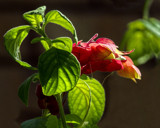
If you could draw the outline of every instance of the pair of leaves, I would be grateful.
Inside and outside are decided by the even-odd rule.
[[[126,33],[125,34],[120,47],[122,50],[122,48],[126,48],[126,50],[136,49],[135,50],[135,52],[131,54],[130,55],[130,56],[133,60],[136,65],[144,64],[145,63],[150,59],[155,56],[156,57],[158,57],[160,54],[160,21],[154,18],[151,18],[147,20],[142,19],[131,22],[128,26],[128,29]]]
[[[84,128],[93,128],[93,126],[97,127],[96,124],[98,123],[102,116],[104,111],[105,103],[105,93],[103,88],[101,84],[96,80],[85,75],[82,75],[77,84],[73,89],[69,92],[68,97],[69,106],[71,114],[75,114],[80,117],[83,121],[81,124],[81,127]]]
[[[32,119],[26,121],[21,124],[21,128],[63,128],[62,123],[61,125],[61,120],[58,120],[56,116],[50,115],[46,117],[40,117]],[[66,123],[69,124],[79,124],[83,121],[77,116],[72,114],[69,114],[65,116],[66,120]],[[68,124],[68,128],[70,128],[69,126]]]

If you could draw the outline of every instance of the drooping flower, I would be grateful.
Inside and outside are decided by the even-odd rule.
[[[123,61],[122,60],[122,64],[124,68],[122,69],[124,70],[121,70],[117,71],[117,73],[119,76],[132,79],[135,83],[136,81],[136,79],[141,79],[141,74],[140,70],[136,67],[131,59],[132,58],[127,57],[129,56],[123,56],[127,59]]]
[[[140,72],[138,68],[132,63],[132,67],[134,67],[135,71],[137,71],[138,76],[130,77],[130,74],[133,74],[132,69],[131,71],[129,66],[124,63],[128,63],[127,57],[124,56],[133,52],[133,50],[128,52],[122,52],[118,50],[118,48],[113,41],[107,38],[98,38],[96,41],[93,39],[97,38],[98,34],[95,34],[88,42],[84,42],[80,41],[76,44],[74,42],[72,53],[76,56],[79,61],[81,65],[81,74],[89,74],[96,71],[109,72],[116,71],[120,71],[117,73],[121,76],[125,77],[130,78],[135,81],[135,79],[140,79]],[[127,72],[125,71],[128,70],[130,71]],[[126,73],[126,75],[124,75],[125,73]]]

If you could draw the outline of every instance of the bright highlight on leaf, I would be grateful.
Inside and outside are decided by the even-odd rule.
[[[43,23],[44,19],[44,13],[46,9],[46,8],[47,7],[43,6],[41,7],[40,7],[35,10],[27,12],[23,14],[24,19],[30,23],[31,25],[31,26],[39,28],[41,23]]]
[[[52,47],[52,48],[45,52],[40,56],[38,64],[38,68],[39,72],[40,80],[42,87],[44,95],[50,96],[53,95],[71,90],[76,84],[79,78],[80,72],[80,67],[79,63],[75,57],[70,53],[69,52]]]

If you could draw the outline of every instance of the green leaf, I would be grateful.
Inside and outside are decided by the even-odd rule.
[[[48,12],[45,17],[45,21],[44,26],[45,26],[49,23],[54,23],[59,25],[71,32],[73,35],[76,43],[77,41],[78,43],[78,39],[77,36],[76,31],[71,21],[64,15],[59,11],[57,10],[53,10],[49,12]]]
[[[70,53],[66,51],[62,50],[52,47],[52,48],[42,54],[39,58],[38,67],[40,80],[42,87],[42,88],[44,95],[50,96],[53,95],[71,90],[77,83],[78,80],[80,75],[80,65],[78,61],[75,56]]]
[[[46,40],[41,40],[41,43],[46,51],[49,50],[49,46]]]
[[[120,46],[121,50],[124,50],[124,47],[126,51],[130,50],[135,49],[135,53],[134,51],[130,56],[133,60],[136,66],[137,65],[143,64],[145,63],[150,59],[154,57],[154,56],[158,58],[158,57],[160,54],[160,39],[159,32],[160,32],[158,27],[158,23],[153,23],[153,20],[151,23],[151,20],[137,20],[132,22],[128,25],[128,29],[126,33],[125,34]]]
[[[160,30],[157,26],[159,25],[153,21],[156,21],[152,19],[150,20],[142,20],[143,23],[147,30],[148,29],[151,33],[152,31],[152,34],[157,35],[155,36],[160,37]],[[151,23],[151,21],[152,21],[152,22]]]
[[[24,122],[21,124],[21,128],[59,128],[58,124],[58,120],[56,116],[51,115],[47,117],[41,117],[33,119],[28,120]]]
[[[45,40],[45,38],[41,37],[37,37],[33,39],[32,38],[31,44],[33,44],[43,41],[41,40]]]
[[[37,72],[36,74],[34,74],[27,78],[20,86],[18,91],[18,95],[19,97],[26,106],[28,106],[28,102],[29,88],[31,83],[34,78],[38,76]]]
[[[82,121],[80,117],[74,114],[67,114],[69,115],[65,115],[66,121],[66,123],[77,124],[81,124],[82,122]]]
[[[33,70],[35,70],[37,69],[33,67],[29,64],[28,63],[21,60],[20,48],[21,44],[28,34],[30,29],[31,29],[31,27],[26,25],[27,26],[21,26],[10,29],[4,36],[4,42],[6,49],[9,53],[14,59],[17,62],[22,66]]]
[[[85,75],[82,75],[77,84],[69,93],[68,96],[69,107],[71,114],[74,114],[78,116],[83,120],[83,124],[81,124],[82,126],[89,125],[91,126],[97,124],[101,118],[103,114],[105,105],[105,93],[103,88],[101,84],[96,80]],[[88,121],[88,125],[87,123]]]
[[[41,6],[43,7],[40,7],[35,10],[30,11],[23,14],[24,19],[29,22],[32,26],[36,28],[36,27],[39,28],[41,23],[42,23],[44,19],[44,15],[46,8],[46,6]]]
[[[72,42],[71,38],[67,37],[60,37],[55,39],[51,42],[54,43],[51,45],[59,49],[65,50],[69,52],[73,51],[72,50]]]

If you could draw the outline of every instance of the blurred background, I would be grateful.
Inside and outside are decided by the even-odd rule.
[[[145,0],[72,0],[28,0],[24,1],[20,0],[1,0],[0,3],[0,127],[7,128],[18,128],[21,122],[41,115],[41,111],[37,105],[37,99],[35,95],[35,85],[33,84],[30,89],[29,100],[29,106],[27,107],[21,102],[17,95],[19,85],[29,76],[34,72],[23,68],[16,63],[12,59],[5,50],[3,43],[3,35],[11,28],[22,25],[27,24],[23,19],[22,15],[26,12],[37,8],[43,5],[47,6],[46,12],[57,9],[67,16],[71,20],[77,31],[79,40],[88,41],[95,33],[99,33],[99,37],[106,37],[111,39],[118,45],[120,44],[127,28],[127,24],[132,21],[137,19],[142,18],[142,12]],[[109,77],[104,83],[104,87],[106,91],[106,108],[102,119],[99,124],[100,128],[160,128],[160,64],[157,64],[154,58],[139,67],[142,73],[142,80],[137,82],[137,84],[130,80],[119,77],[116,73]],[[43,50],[41,46],[37,44],[30,44],[30,41],[37,35],[31,31],[29,35],[25,40],[21,47],[22,57],[23,59],[33,65],[37,66],[38,57]],[[69,32],[58,26],[51,24],[47,25],[47,32],[50,38],[53,38],[61,36],[72,36]],[[150,16],[160,19],[160,1],[154,0],[150,12]],[[101,83],[108,74],[108,73],[97,72],[93,74]]]

